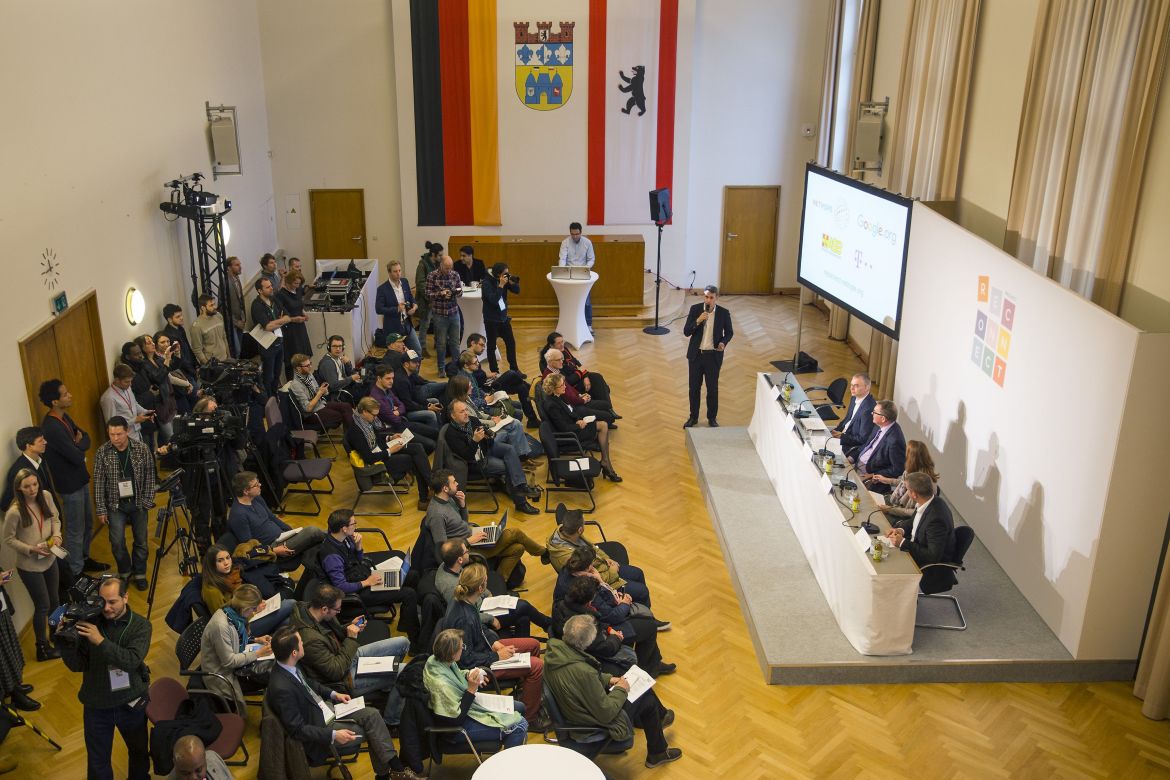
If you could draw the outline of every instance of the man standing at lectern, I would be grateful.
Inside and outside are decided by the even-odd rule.
[[[707,419],[710,427],[718,427],[718,381],[725,350],[733,335],[730,313],[726,308],[717,305],[718,288],[712,284],[704,287],[704,302],[692,305],[682,332],[690,339],[687,351],[689,367],[689,392],[690,412],[684,428],[694,427],[698,418],[701,386],[705,381],[707,388]]]
[[[592,270],[595,262],[594,248],[589,238],[582,236],[582,225],[578,222],[572,222],[569,227],[570,236],[563,240],[559,252],[559,266],[583,266]],[[587,297],[584,308],[586,322],[592,334],[592,317],[591,292]]]

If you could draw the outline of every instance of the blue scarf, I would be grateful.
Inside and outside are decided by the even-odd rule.
[[[238,648],[238,652],[244,652],[246,646],[248,634],[246,621],[230,606],[224,606],[222,609],[235,628],[239,637]]]

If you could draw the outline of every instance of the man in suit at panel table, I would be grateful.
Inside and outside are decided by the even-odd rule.
[[[951,510],[938,495],[930,476],[922,472],[914,472],[906,477],[907,492],[917,505],[913,517],[897,519],[886,536],[890,543],[910,554],[919,567],[953,560],[955,549],[954,525]],[[920,588],[926,593],[939,592],[954,584],[954,571],[945,567],[933,567],[924,572]]]
[[[707,388],[707,419],[710,427],[717,427],[718,399],[718,380],[725,349],[733,335],[730,313],[726,308],[717,305],[718,288],[712,284],[704,287],[704,301],[691,307],[682,333],[690,339],[687,351],[689,367],[689,416],[683,427],[688,428],[697,424],[701,387],[705,381]]]
[[[895,404],[889,400],[876,401],[871,417],[875,428],[866,443],[848,460],[855,465],[867,488],[876,493],[888,493],[893,487],[870,477],[875,474],[888,477],[900,477],[904,471],[906,444],[904,434],[896,421],[898,413]]]
[[[833,437],[840,439],[842,451],[847,457],[854,456],[869,439],[874,428],[872,413],[876,402],[871,393],[871,381],[867,374],[859,373],[852,377],[849,386],[851,397],[844,417],[831,432]]]

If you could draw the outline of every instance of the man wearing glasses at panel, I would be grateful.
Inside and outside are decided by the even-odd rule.
[[[877,401],[871,416],[875,427],[868,440],[854,456],[848,458],[850,462],[855,464],[867,488],[871,491],[884,494],[890,492],[892,486],[873,479],[872,475],[891,477],[900,477],[905,470],[906,442],[903,432],[897,422],[898,411],[894,403],[888,400]]]

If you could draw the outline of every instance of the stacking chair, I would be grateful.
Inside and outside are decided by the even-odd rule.
[[[326,426],[317,413],[307,413],[302,411],[286,385],[278,390],[278,395],[281,399],[281,407],[290,411],[291,419],[290,429],[316,432],[322,438],[328,441],[333,451],[333,456],[335,460],[341,450],[340,445],[343,438],[343,423],[339,423],[331,427]]]
[[[592,512],[597,508],[593,491],[594,482],[601,474],[601,464],[586,452],[576,434],[571,432],[561,433],[556,432],[549,421],[542,421],[539,428],[539,437],[545,452],[547,464],[547,473],[544,506],[544,513],[556,511],[550,508],[551,493],[586,493],[589,499],[589,508],[582,511]],[[582,469],[581,458],[588,460],[588,466]]]
[[[265,422],[269,428],[284,422],[280,409],[280,403],[276,397],[270,397],[264,406]],[[320,452],[318,447],[319,433],[313,430],[289,430],[294,439],[302,441],[308,446],[312,447],[315,457],[320,457]]]
[[[163,677],[153,682],[149,689],[146,713],[148,719],[153,726],[163,721],[174,720],[181,704],[194,694],[212,696],[229,712],[215,714],[222,727],[220,735],[212,744],[205,746],[225,759],[225,763],[235,766],[246,766],[250,757],[244,741],[246,722],[245,716],[230,711],[233,706],[217,693],[204,689],[186,689],[178,680],[168,677]],[[239,750],[243,750],[243,761],[227,760]]]
[[[432,724],[424,728],[428,741],[432,764],[442,764],[444,754],[472,754],[479,765],[483,763],[482,755],[496,753],[503,749],[503,739],[473,741],[464,728],[452,726],[436,726]],[[488,681],[494,686],[493,693],[500,695],[501,691],[495,677],[489,673]]]
[[[285,465],[281,475],[286,485],[280,503],[279,511],[288,514],[308,516],[316,516],[321,514],[322,508],[317,496],[323,494],[333,494],[335,486],[331,477],[332,460],[321,458],[306,458],[304,459],[291,459]],[[300,511],[289,509],[287,497],[294,494],[304,494],[310,497],[314,505],[314,511]],[[328,491],[313,487],[313,482],[327,480],[329,487]],[[303,483],[305,488],[294,488],[289,485]]]
[[[921,566],[923,574],[918,599],[945,599],[952,603],[958,615],[959,625],[915,623],[916,627],[956,630],[965,630],[968,625],[957,598],[952,595],[943,595],[957,583],[956,570],[965,570],[964,558],[974,539],[974,530],[968,526],[959,526],[954,529],[955,541],[954,560]]]
[[[824,399],[811,399],[816,410],[821,419],[827,422],[837,420],[840,416],[833,410],[847,408],[844,398],[848,390],[849,378],[839,377],[831,382],[828,386],[813,386],[806,388],[806,393],[810,393],[817,391],[824,393]]]
[[[391,495],[398,510],[372,512],[366,511],[360,514],[372,516],[401,516],[404,511],[404,506],[397,486],[402,485],[409,491],[409,472],[396,478],[390,474],[384,463],[374,463],[361,467],[355,466],[351,459],[350,464],[353,471],[357,491],[354,502],[351,508],[355,515],[358,514],[358,504],[364,496]],[[351,448],[342,440],[347,459],[350,457]],[[377,482],[376,478],[385,474],[386,482]]]
[[[440,429],[433,460],[433,470],[450,469],[457,473],[464,472],[468,475],[465,480],[461,480],[461,486],[466,494],[478,493],[488,495],[492,502],[492,507],[485,509],[468,509],[469,514],[496,514],[499,510],[499,502],[490,479],[477,464],[465,462],[446,447],[446,437],[448,425],[444,424]]]
[[[546,685],[542,693],[543,710],[547,713],[552,724],[556,744],[575,751],[592,760],[597,756],[603,754],[611,755],[624,753],[631,749],[634,740],[632,736],[623,741],[615,741],[611,739],[606,729],[590,725],[580,726],[569,724],[559,709],[554,696]],[[629,718],[623,711],[620,717]]]

